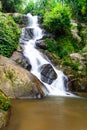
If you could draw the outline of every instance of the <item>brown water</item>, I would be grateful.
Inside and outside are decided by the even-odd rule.
[[[2,130],[87,130],[87,98],[74,98],[56,97],[50,97],[40,100],[13,100],[12,103],[12,114],[10,119],[9,126]]]

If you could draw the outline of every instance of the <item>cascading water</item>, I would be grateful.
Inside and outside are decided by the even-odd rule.
[[[36,16],[32,16],[30,13],[28,14],[27,15],[29,23],[28,26],[22,29],[22,34],[20,40],[23,40],[24,46],[24,56],[28,59],[31,64],[32,68],[31,69],[31,73],[34,74],[42,83],[41,78],[40,69],[42,65],[47,64],[51,64],[51,65],[56,73],[57,75],[57,79],[56,79],[50,84],[44,83],[43,81],[44,86],[45,85],[49,92],[48,94],[51,95],[62,95],[66,96],[67,94],[67,92],[65,90],[64,79],[67,80],[67,77],[63,74],[64,73],[58,70],[50,63],[46,60],[43,56],[35,47],[35,45],[36,47],[35,42],[43,37],[42,31],[39,26],[38,23],[38,17]],[[25,28],[30,30],[32,34],[33,35],[29,38],[27,38],[27,40],[23,37],[25,36],[26,38],[25,29]]]

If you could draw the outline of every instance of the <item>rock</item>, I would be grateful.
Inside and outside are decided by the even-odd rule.
[[[77,30],[71,30],[71,32],[74,38],[75,38],[79,41],[77,42],[81,42],[82,39],[81,38],[78,34]]]
[[[73,77],[72,80],[70,77],[68,84],[68,90],[74,92],[87,92],[87,78],[77,78]]]
[[[26,59],[21,52],[19,52],[15,51],[11,57],[12,61],[13,60],[22,67],[30,71],[31,69],[31,65],[29,61],[28,59],[27,61],[27,57]]]
[[[74,60],[80,62],[86,59],[80,54],[78,53],[72,53],[74,54],[70,54],[71,61],[72,60]]]
[[[33,28],[27,27],[25,29],[24,38],[30,39],[29,40],[33,38]]]
[[[21,44],[25,44],[25,41],[28,41],[33,38],[33,28],[27,27],[26,27],[22,29],[22,33],[20,37],[20,42]]]
[[[84,57],[86,62],[87,62],[87,52],[86,52],[81,55]]]
[[[9,120],[10,112],[9,110],[7,111],[0,110],[0,129],[1,129],[6,126]]]
[[[46,83],[49,84],[51,84],[57,77],[57,75],[55,71],[51,65],[49,64],[45,64],[41,66],[41,80]]]
[[[22,23],[26,26],[28,23],[28,17],[25,15],[23,15],[22,19]]]
[[[50,33],[49,33],[44,29],[42,27],[42,31],[43,35],[42,39],[50,38],[53,39],[54,37],[54,35]]]
[[[41,49],[45,49],[43,50],[47,49],[47,45],[45,44],[44,40],[39,40],[37,41],[36,42],[36,46],[40,48]]]
[[[5,94],[11,98],[27,97],[38,97],[36,96],[41,95],[41,97],[43,97],[48,93],[46,88],[45,87],[36,77],[26,70],[16,64],[17,63],[8,58],[1,56],[0,57],[0,88]]]

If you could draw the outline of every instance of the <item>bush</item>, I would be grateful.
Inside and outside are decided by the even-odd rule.
[[[17,16],[13,16],[13,18],[15,22],[16,23],[20,25],[21,23],[22,25],[22,20],[23,16],[21,15]]]
[[[19,28],[12,18],[9,16],[5,14],[1,13],[0,14],[0,55],[1,55],[5,56],[10,57],[15,49],[17,48],[18,44],[19,37],[20,33],[20,29]]]
[[[45,40],[46,45],[47,43],[48,51],[56,54],[57,52],[57,44],[55,40],[49,39],[48,38],[46,39]]]
[[[10,100],[0,89],[0,109],[1,109],[5,111],[7,111],[10,106]]]
[[[77,43],[79,42],[71,36],[73,35],[70,35],[66,36],[61,36],[57,39],[55,40],[57,41],[50,39],[45,39],[45,43],[46,43],[48,48],[47,49],[48,51],[55,54],[61,58],[67,57],[68,55],[76,51],[76,52],[80,50],[81,49],[80,44],[81,43]]]
[[[2,2],[2,10],[5,12],[22,12],[23,10],[23,6],[24,0],[1,0]]]
[[[62,4],[58,4],[51,10],[53,11],[47,12],[45,13],[43,23],[44,27],[48,30],[56,35],[58,34],[59,35],[63,35],[70,31],[70,12],[68,7],[64,6],[60,5]]]
[[[78,70],[79,64],[78,62],[72,61],[68,58],[67,57],[63,59],[63,61],[62,65],[66,66],[70,66],[73,70]]]
[[[62,36],[57,39],[57,46],[58,56],[59,54],[60,58],[63,58],[74,52],[78,52],[81,48],[80,42],[79,44],[77,40],[78,39],[73,38],[72,35],[68,35],[66,36]]]

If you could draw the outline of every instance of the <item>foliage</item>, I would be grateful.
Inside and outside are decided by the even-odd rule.
[[[29,0],[28,5],[26,7],[24,12],[26,13],[30,13],[29,12],[33,14],[34,8],[34,1],[33,0]]]
[[[22,12],[23,10],[23,5],[25,1],[23,0],[1,0],[2,2],[2,10],[6,12]]]
[[[68,58],[67,57],[63,59],[62,65],[66,66],[70,66],[73,70],[78,70],[79,63],[74,61],[72,61]]]
[[[73,15],[74,16],[75,16],[77,20],[83,21],[87,22],[87,0],[65,0],[65,3],[71,7],[71,11]]]
[[[79,45],[82,43],[78,43],[78,41],[71,36],[73,35],[70,35],[66,36],[62,36],[56,39],[56,41],[51,39],[46,39],[45,42],[47,44],[48,48],[47,49],[48,51],[53,53],[60,57],[61,58],[67,57],[68,55],[72,53],[77,52],[81,49],[82,45]]]
[[[83,49],[80,47],[82,47],[81,43],[78,42],[77,39],[73,38],[72,35],[66,35],[68,36],[63,36],[58,38],[57,41],[58,55],[62,58],[63,58],[69,55],[70,53],[77,52],[81,49]]]
[[[10,100],[0,89],[0,109],[1,109],[5,111],[7,111],[10,106]]]
[[[17,48],[18,44],[19,37],[20,33],[20,30],[16,23],[15,23],[11,17],[3,13],[0,13],[0,20],[1,18],[0,23],[0,55],[1,55],[5,56],[10,57],[15,49]]]
[[[0,0],[0,12],[2,9],[2,5]]]
[[[13,18],[15,22],[15,23],[20,24],[22,23],[22,15],[18,15],[20,16],[13,16]]]
[[[45,39],[45,43],[47,44],[48,50],[50,52],[55,53],[53,54],[57,53],[57,44],[55,40],[50,39],[46,38],[48,39]]]
[[[35,15],[43,16],[45,12],[50,10],[56,5],[57,1],[53,0],[47,1],[49,0],[37,0],[34,4],[34,0],[29,0],[29,2],[26,8],[25,9],[25,13],[28,13],[29,12]]]
[[[44,18],[43,24],[46,29],[53,33],[57,36],[58,35],[63,35],[70,31],[70,15],[69,8],[65,6],[60,5],[62,4],[57,4],[57,6],[56,7],[51,10],[53,11],[47,12],[45,13]]]

